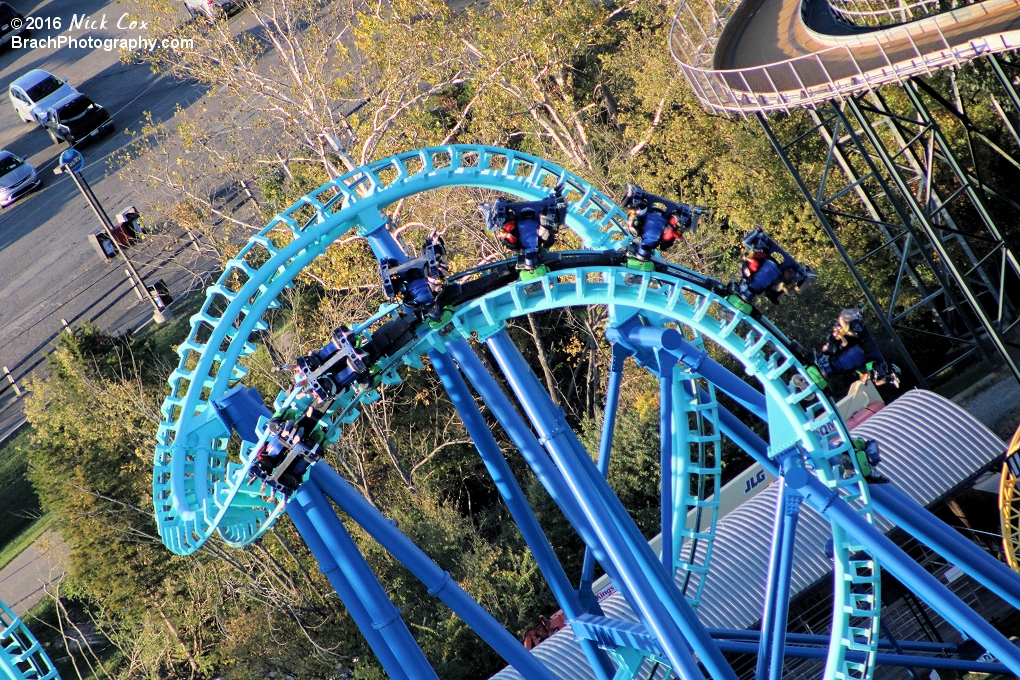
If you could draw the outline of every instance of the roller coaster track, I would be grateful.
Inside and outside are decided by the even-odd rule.
[[[153,496],[162,541],[177,554],[193,553],[215,533],[235,548],[257,540],[284,511],[288,512],[392,678],[436,677],[328,502],[327,497],[400,560],[527,679],[553,676],[323,460],[311,466],[308,477],[289,502],[279,493],[266,494],[248,474],[256,446],[271,436],[263,418],[248,439],[238,442],[220,400],[246,376],[243,361],[268,326],[263,317],[304,268],[341,237],[357,229],[379,257],[407,258],[388,230],[384,209],[407,196],[442,187],[481,187],[535,201],[561,181],[569,204],[566,223],[587,250],[546,254],[547,273],[524,281],[509,261],[454,274],[439,301],[453,312],[448,323],[419,326],[415,338],[377,361],[380,386],[353,385],[342,392],[324,416],[329,440],[334,442],[384,386],[401,382],[400,367],[419,369],[425,354],[440,377],[599,678],[631,678],[651,660],[668,665],[684,680],[703,677],[698,662],[715,678],[736,678],[695,613],[705,577],[710,579],[715,510],[705,496],[718,487],[720,430],[781,478],[775,532],[776,553],[766,589],[774,598],[764,618],[778,638],[769,677],[781,676],[791,561],[798,509],[802,501],[830,519],[833,539],[834,603],[824,678],[868,679],[874,671],[880,615],[880,553],[894,565],[896,574],[935,598],[938,610],[1019,671],[1020,654],[876,532],[869,488],[849,451],[850,438],[832,402],[809,380],[791,381],[807,373],[783,334],[764,318],[734,309],[718,281],[659,259],[651,272],[625,267],[623,212],[590,184],[546,160],[509,150],[469,144],[416,150],[377,161],[325,184],[276,217],[230,261],[193,321],[163,407],[154,461]],[[505,326],[512,319],[549,310],[591,305],[607,309],[607,339],[659,378],[662,431],[663,535],[673,538],[672,556],[656,556],[511,340]],[[519,489],[507,480],[509,469],[463,378],[470,382],[636,612],[642,626],[585,613]],[[769,443],[763,442],[714,399],[718,388],[768,425]],[[706,355],[709,342],[741,364],[753,387]],[[352,329],[365,335],[399,311],[393,303]],[[491,376],[467,340],[487,345],[503,375]],[[710,514],[707,521],[687,527],[687,514],[697,507]],[[613,422],[609,415],[601,447],[610,449]],[[497,381],[512,390],[523,411],[512,406]],[[297,391],[278,395],[276,407],[292,404]],[[610,386],[606,412],[618,397]]]
[[[6,604],[0,601],[0,674],[9,680],[53,680],[59,678],[57,671],[40,644],[21,619],[10,610]]]
[[[1020,427],[1018,427],[1006,451],[1007,460],[1003,465],[1001,476],[999,502],[1000,507],[1004,554],[1008,564],[1015,570],[1020,572],[1020,471],[1014,468],[1020,464]],[[1009,460],[1011,456],[1013,460],[1013,466]]]
[[[1020,2],[1016,0],[986,0],[908,22],[884,27],[860,27],[847,24],[867,14],[846,3],[827,3],[823,0],[734,0],[725,4],[706,0],[685,0],[674,21],[670,39],[672,52],[701,103],[717,112],[744,114],[809,107],[895,83],[948,66],[957,66],[976,57],[1020,48]],[[894,15],[897,9],[890,7],[879,11]]]

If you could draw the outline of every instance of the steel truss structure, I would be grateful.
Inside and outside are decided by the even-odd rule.
[[[439,299],[450,316],[432,325],[409,303],[392,303],[349,331],[367,344],[398,316],[417,319],[415,331],[374,361],[375,382],[353,382],[337,393],[319,417],[326,442],[335,442],[384,387],[402,382],[397,368],[420,369],[427,355],[566,618],[594,679],[631,680],[663,667],[684,680],[737,678],[724,652],[758,654],[760,679],[780,680],[787,656],[825,660],[825,679],[870,680],[877,664],[1020,673],[1020,651],[873,526],[879,512],[1020,610],[1020,576],[970,543],[889,484],[868,485],[848,433],[832,401],[812,382],[783,333],[764,318],[734,308],[722,283],[663,260],[643,269],[628,266],[619,208],[584,180],[543,159],[496,147],[456,145],[412,151],[374,162],[319,187],[278,216],[228,263],[179,348],[180,364],[170,377],[171,393],[164,403],[154,463],[153,496],[160,536],[177,554],[191,554],[216,533],[231,547],[255,542],[285,511],[290,516],[390,678],[433,680],[437,675],[344,524],[358,524],[527,680],[554,678],[553,670],[521,643],[321,457],[311,464],[292,497],[249,476],[259,452],[275,435],[262,399],[237,383],[246,375],[240,359],[255,352],[256,334],[268,328],[264,316],[298,274],[340,237],[357,229],[378,257],[405,263],[409,258],[390,232],[385,209],[409,195],[452,186],[482,187],[537,201],[560,184],[569,203],[565,222],[587,249],[544,254],[543,269],[526,277],[508,261],[453,274]],[[779,479],[774,520],[763,524],[773,547],[763,585],[762,631],[707,629],[698,617],[716,533],[719,448],[724,436]],[[592,305],[606,308],[613,357],[597,463],[580,441],[512,338],[507,324],[530,313]],[[661,549],[654,551],[606,480],[624,361],[632,358],[659,381]],[[834,585],[832,626],[826,636],[787,636],[788,607],[801,507],[817,512],[831,524]],[[926,656],[927,647],[892,643],[880,635],[881,572],[889,572],[999,660],[999,664]],[[586,545],[581,582],[573,587],[511,470],[496,436],[501,429],[512,453],[521,455]],[[590,582],[595,561],[604,568],[637,621],[609,615],[595,599]],[[767,427],[767,442],[715,398],[721,391]],[[708,355],[713,346],[740,364],[748,379],[736,375]],[[277,411],[293,408],[304,386],[277,396]],[[472,387],[500,428],[490,426],[471,392]],[[227,453],[234,435],[243,440],[238,454]],[[478,354],[492,356],[490,369]]]
[[[943,72],[940,77],[907,79],[903,85],[846,97],[805,111],[810,123],[784,135],[761,113],[755,114],[778,154],[862,290],[864,295],[919,384],[974,356],[996,365],[1002,363],[1020,381],[1020,363],[1011,351],[1020,348],[1014,330],[1020,321],[1020,266],[1003,226],[1020,224],[1020,196],[1010,187],[994,186],[984,166],[990,159],[1013,170],[1020,168],[1015,149],[1008,151],[1000,138],[1003,130],[984,131],[967,113],[954,72]],[[999,87],[1002,99],[989,95],[1010,136],[1006,141],[1020,143],[1014,122],[1020,101],[999,57],[989,55],[980,66]],[[936,79],[952,91],[948,97],[940,92]]]

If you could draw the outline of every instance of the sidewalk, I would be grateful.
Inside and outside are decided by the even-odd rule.
[[[46,596],[46,588],[60,580],[66,572],[64,565],[69,555],[69,548],[56,531],[48,530],[26,549],[0,572],[0,598],[19,616],[26,613]]]

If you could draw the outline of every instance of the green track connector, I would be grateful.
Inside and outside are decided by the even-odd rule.
[[[543,278],[549,271],[548,267],[544,265],[540,265],[533,270],[520,270],[519,277],[521,281],[529,281]]]
[[[731,303],[732,305],[745,314],[750,314],[754,311],[752,305],[743,300],[736,294],[728,296],[727,301]]]
[[[445,307],[439,320],[430,320],[428,323],[429,327],[435,330],[439,329],[447,325],[452,320],[454,312],[452,308]]]
[[[805,368],[808,375],[818,388],[823,390],[827,388],[828,384],[822,375],[819,369],[815,366],[809,366]]]
[[[629,257],[626,264],[627,268],[645,272],[650,272],[654,271],[654,262],[650,261],[642,261],[635,258]]]

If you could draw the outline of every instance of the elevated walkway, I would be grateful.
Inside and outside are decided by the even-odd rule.
[[[701,103],[716,111],[744,114],[809,107],[950,66],[956,66],[980,56],[1020,48],[1020,0],[987,0],[902,24],[881,28],[855,28],[837,20],[824,0],[750,0],[725,4],[703,0],[687,0],[681,7],[671,31],[671,50]]]

